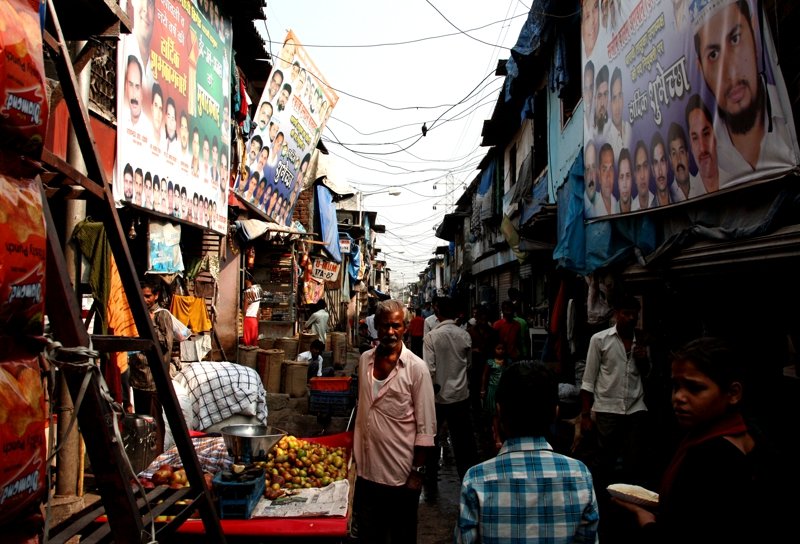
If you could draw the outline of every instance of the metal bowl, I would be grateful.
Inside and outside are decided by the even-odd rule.
[[[266,460],[268,451],[288,432],[271,426],[252,424],[238,424],[224,427],[220,430],[229,455],[237,462],[248,463],[259,460]]]

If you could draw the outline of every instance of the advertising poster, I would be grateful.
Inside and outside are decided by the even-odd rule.
[[[153,220],[149,222],[148,253],[148,272],[173,274],[184,272],[184,265],[180,248],[181,232],[181,225],[164,221]]]
[[[226,232],[230,149],[229,112],[231,40],[229,22],[221,18],[217,12],[204,11],[189,0],[128,0],[127,9],[133,23],[133,33],[121,37],[118,47],[117,150],[113,190],[117,202],[152,211],[222,233]]]
[[[278,224],[289,225],[297,198],[314,149],[333,108],[338,100],[338,95],[327,83],[293,32],[289,31],[280,52],[274,59],[274,65],[263,93],[255,108],[253,131],[247,140],[245,176],[238,174],[233,190],[241,199]]]
[[[581,18],[583,75],[585,188],[584,211],[587,219],[646,210],[709,196],[716,192],[782,176],[798,166],[800,156],[790,104],[769,30],[755,0],[631,0],[611,2],[583,0]]]

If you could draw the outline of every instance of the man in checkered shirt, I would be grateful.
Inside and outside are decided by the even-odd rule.
[[[455,541],[459,543],[572,543],[597,542],[598,506],[590,472],[582,462],[554,452],[544,437],[557,414],[558,388],[552,374],[542,363],[518,363],[509,367],[502,376],[496,395],[499,434],[505,441],[496,457],[470,468],[463,479],[460,501],[460,512],[455,532]]]

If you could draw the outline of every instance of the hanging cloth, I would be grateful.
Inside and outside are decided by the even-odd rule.
[[[212,326],[208,313],[204,299],[190,296],[173,295],[170,311],[175,317],[195,333],[207,332],[211,330]]]
[[[96,306],[98,310],[96,319],[100,320],[100,334],[107,334],[107,305],[110,291],[109,260],[111,252],[107,239],[105,227],[102,222],[95,222],[88,218],[77,224],[72,234],[72,239],[83,256],[90,262],[89,283]]]

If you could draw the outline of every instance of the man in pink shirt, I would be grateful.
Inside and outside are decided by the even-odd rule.
[[[436,429],[434,393],[429,371],[426,363],[403,345],[406,324],[403,304],[395,299],[379,302],[375,314],[375,324],[380,342],[378,346],[362,354],[359,363],[359,401],[355,428],[354,451],[358,476],[355,489],[354,509],[359,539],[365,542],[416,542],[418,504],[425,473],[425,458],[428,449],[433,446]]]

